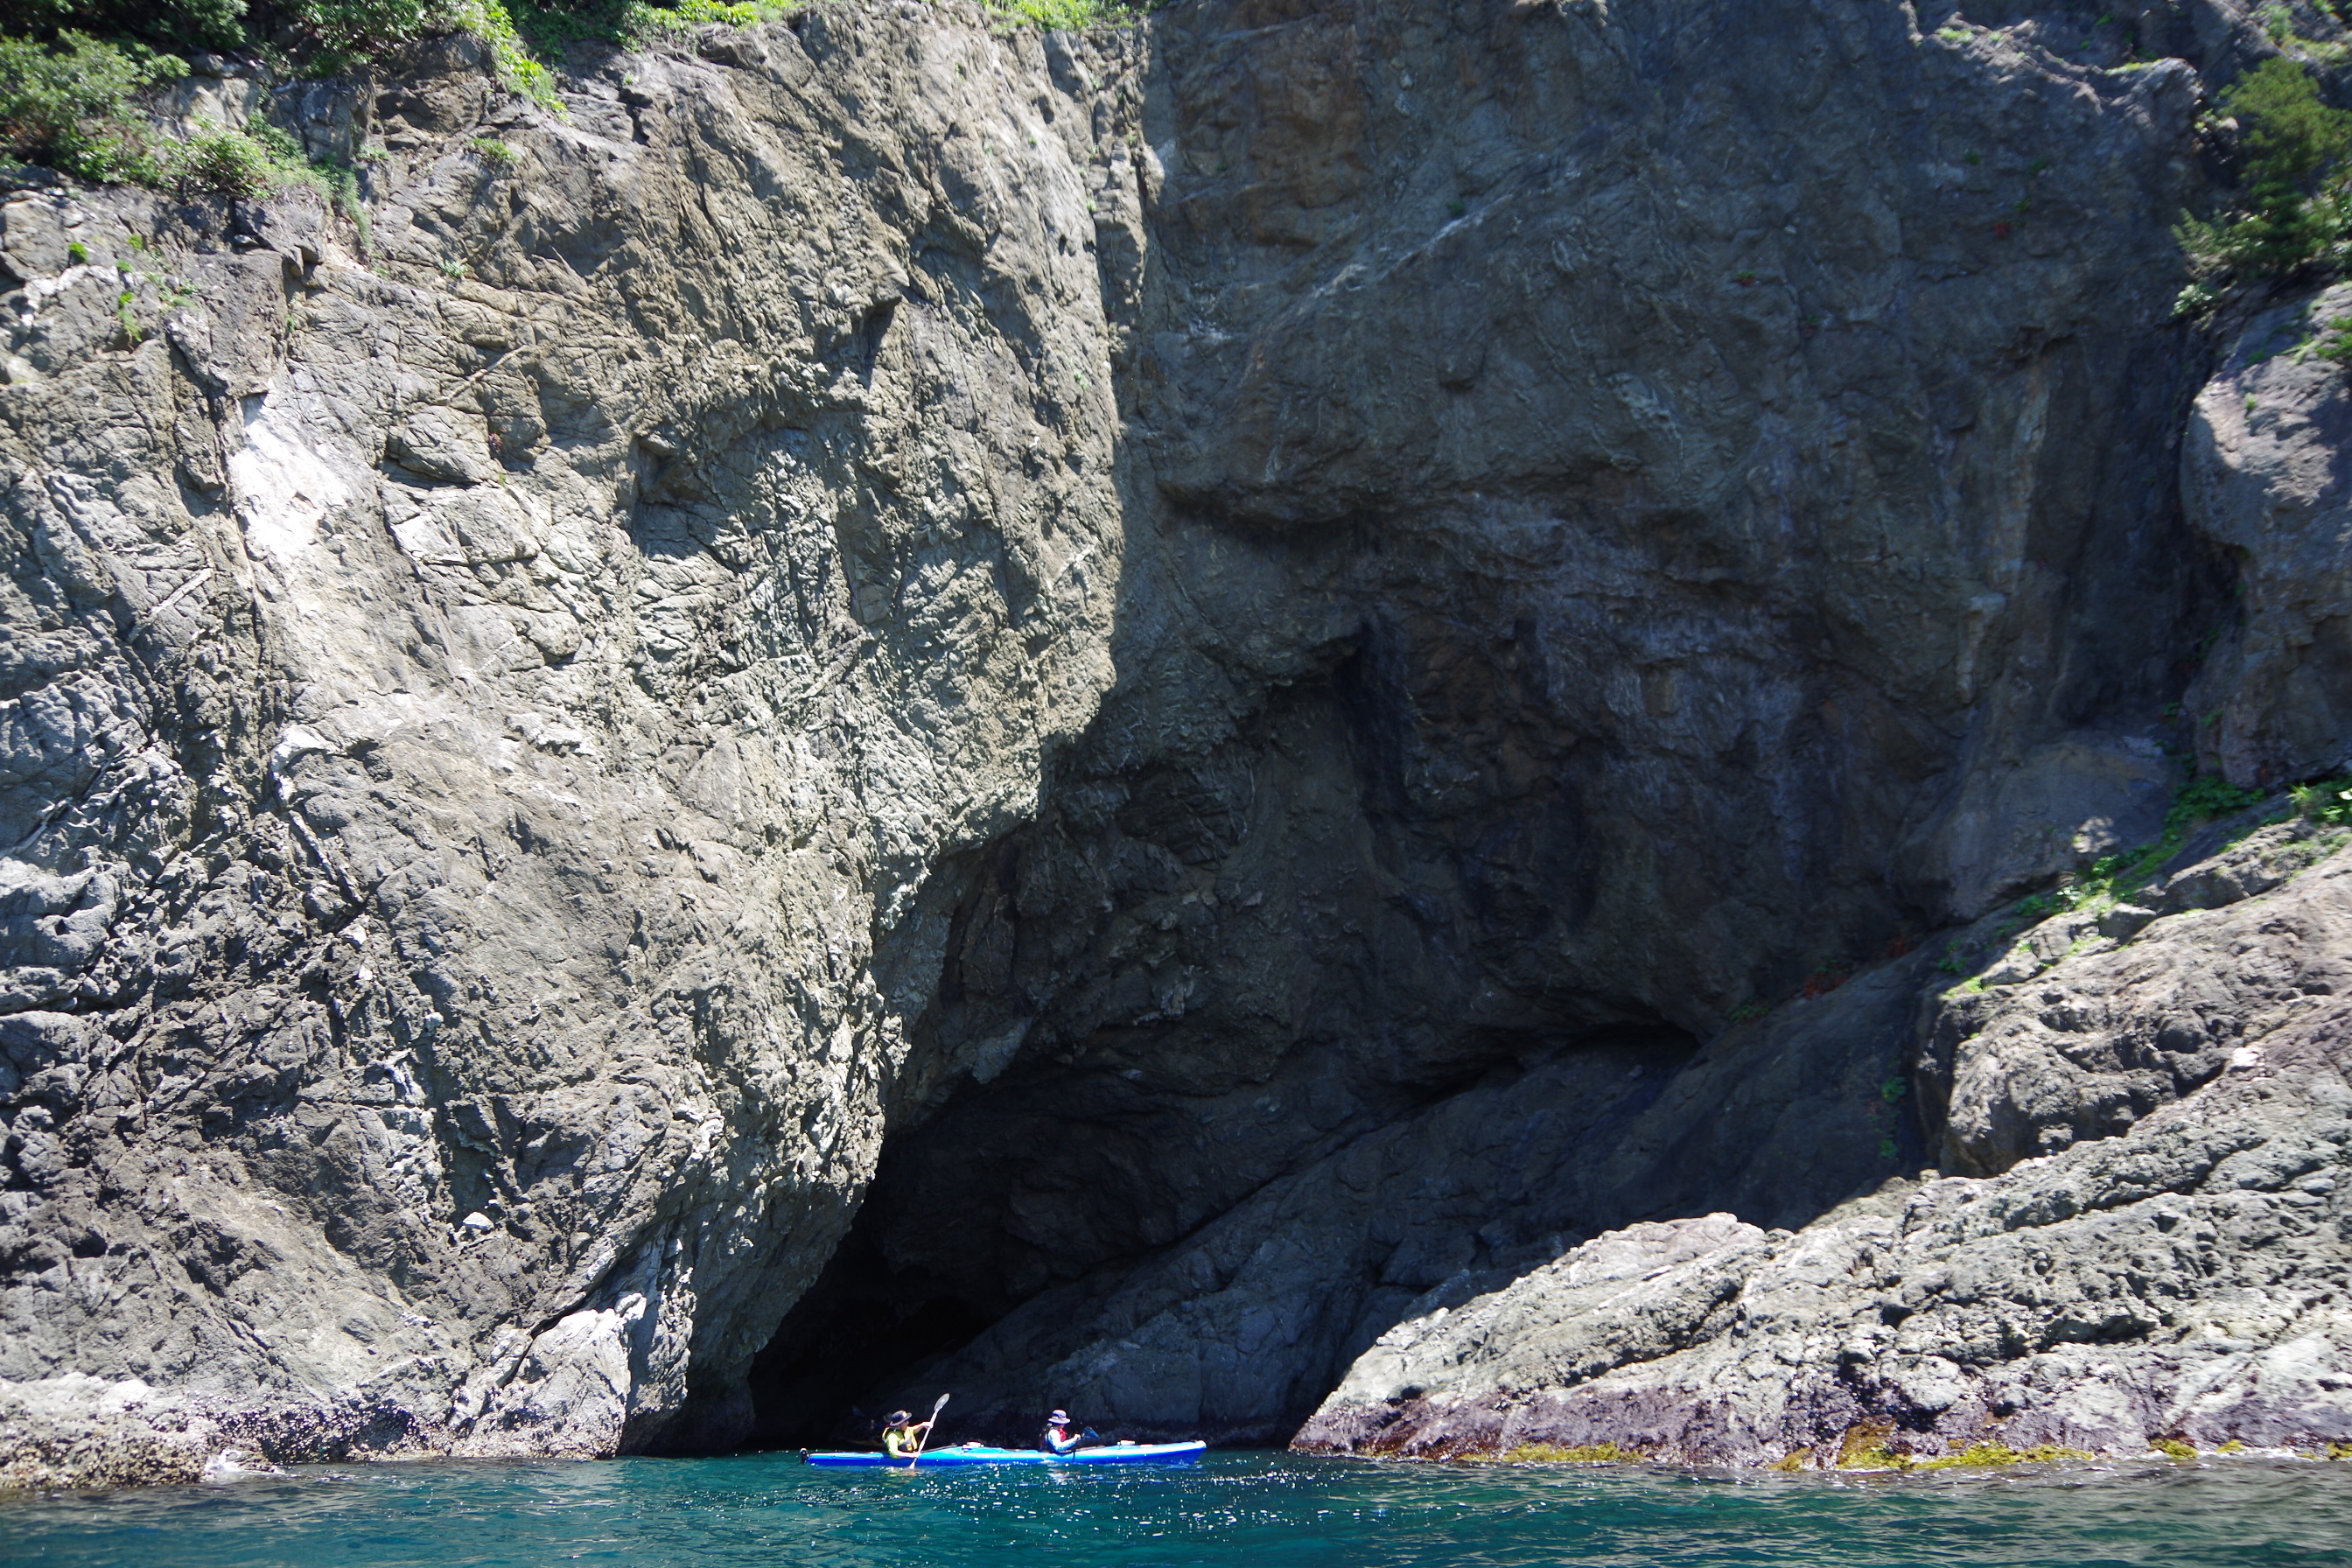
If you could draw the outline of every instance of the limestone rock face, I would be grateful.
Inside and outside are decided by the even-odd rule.
[[[834,1245],[873,1165],[919,998],[893,992],[877,947],[933,969],[942,933],[922,900],[939,865],[1034,816],[1047,752],[1086,726],[1114,674],[1107,648],[1123,553],[1098,234],[1136,213],[1121,50],[846,8],[742,39],[733,54],[583,58],[559,121],[506,101],[462,48],[359,105],[370,148],[367,243],[299,187],[256,204],[19,190],[5,205],[11,347],[0,415],[5,620],[5,1191],[0,1193],[0,1377],[131,1379],[242,1411],[317,1406],[375,1447],[604,1454],[656,1441],[705,1390],[721,1434],[745,1364]]]
[[[2214,377],[2198,395],[2189,424],[2182,497],[2194,527],[2241,561],[2242,613],[2221,630],[2188,703],[2200,719],[2202,758],[2241,785],[2269,784],[2352,767],[2352,717],[2344,686],[2330,674],[2343,666],[2351,585],[2345,546],[2352,512],[2346,453],[2352,445],[2352,405],[2341,367],[2308,353],[2315,332],[2352,310],[2352,290],[2339,288],[2262,312],[2242,329]]]
[[[1278,1436],[1403,1304],[1617,1225],[1717,1211],[1791,1226],[1923,1159],[1901,1089],[1922,957],[1824,1017],[1842,981],[2084,860],[2160,832],[2174,781],[2158,719],[2214,605],[2211,563],[2172,505],[2178,410],[2196,383],[2161,216],[2194,189],[2196,74],[2186,62],[2107,74],[1972,29],[1914,31],[1902,10],[1790,5],[1428,8],[1247,5],[1162,12],[1143,130],[1161,173],[1127,439],[1139,480],[1115,651],[1123,677],[1030,828],[1008,841],[969,900],[927,1029],[1011,1058],[898,1141],[862,1214],[871,1279],[787,1336],[833,1345],[909,1297],[957,1321],[876,1405],[957,1388],[959,1420],[1026,1438],[1038,1407],[1069,1403],[1150,1431]],[[1581,1067],[1531,1068],[1630,1028],[1698,1058],[1605,1130]],[[1810,998],[1753,1051],[1726,1026],[1793,995]]]
[[[2331,1378],[2337,1328],[2294,1353],[2241,1294],[2313,1249],[2332,1195],[2228,1163],[2244,1149],[2326,1144],[2335,923],[2315,828],[2196,847],[2147,902],[2004,931],[2015,895],[2163,829],[2184,734],[2219,691],[2231,776],[2301,777],[2332,759],[2326,377],[2234,350],[2181,455],[2180,413],[2207,374],[2168,229],[2204,183],[2200,95],[2268,45],[2234,4],[2136,7],[2077,49],[2055,16],[1998,30],[1890,3],[1192,0],[1087,36],[1003,30],[962,5],[847,0],[635,55],[576,47],[555,115],[506,96],[471,42],[442,39],[368,82],[191,82],[180,104],[267,115],[363,174],[357,214],[302,184],[237,202],[16,183],[0,204],[0,1436],[40,1434],[18,1481],[161,1478],[234,1447],[264,1461],[366,1453],[603,1453],[793,1437],[892,1389],[955,1387],[964,1436],[1027,1434],[1042,1404],[1143,1431],[1286,1436],[1373,1345],[1386,1368],[1318,1417],[1316,1442],[1365,1444],[1444,1309],[1543,1397],[1651,1369],[1704,1405],[1751,1293],[1758,1349],[1832,1381],[1655,1433],[1691,1454],[1780,1453],[1897,1395],[1958,1434],[2036,1378],[2089,1409],[2088,1282],[2036,1300],[2032,1364],[1928,1358],[1930,1327],[1975,1335],[2038,1237],[2092,1270],[2134,1214],[2208,1267],[2191,1361],[2225,1390],[2269,1354]],[[1866,1276],[1977,1280],[1904,1337]],[[1939,1158],[1956,1176],[1856,1211],[1833,1205]],[[2258,373],[2292,409],[2248,437],[2229,422]],[[2261,1394],[2271,1426],[2324,1426],[2311,1399]],[[1995,1225],[2053,1171],[2077,1196]],[[1515,1419],[1467,1373],[1446,1409]]]
[[[1790,1232],[1692,1219],[1609,1233],[1485,1295],[1400,1322],[1362,1355],[1297,1439],[1307,1448],[1431,1457],[1611,1443],[1686,1462],[1799,1466],[1953,1454],[1979,1442],[2134,1453],[2158,1440],[2312,1449],[2349,1434],[2344,1187],[2352,1172],[2343,993],[2352,942],[2341,779],[2309,792],[2306,815],[2277,797],[2179,835],[2113,895],[2087,884],[2074,910],[2000,912],[1936,938],[1936,971],[1921,975],[1909,1083],[1931,1156],[1954,1177],[1890,1184]],[[2227,353],[2195,404],[2182,458],[2186,516],[2237,560],[2241,612],[2200,642],[2209,654],[2183,700],[2202,761],[2253,788],[2343,770],[2343,667],[2328,638],[2348,561],[2339,491],[2347,443],[2343,370],[2307,351],[2347,299],[2336,289],[2223,326]]]
[[[2352,1061],[2343,1005],[2319,995],[2248,1034],[2210,1081],[2128,1126],[1978,1178],[1894,1183],[1794,1232],[1765,1232],[1724,1215],[1611,1232],[1463,1307],[1400,1323],[1363,1355],[1297,1439],[1305,1448],[1434,1457],[1505,1451],[1522,1443],[1617,1446],[1692,1463],[1833,1465],[1855,1450],[1931,1458],[1985,1442],[2133,1453],[2158,1439],[2305,1449],[2352,1438],[2352,1255],[2344,1247],[2352,1167]],[[2252,914],[2302,929],[2347,930],[2336,906],[2352,866],[2338,853],[2284,888],[2231,910],[2173,915],[2148,927],[2126,950],[2134,963],[2220,990],[2231,978],[2214,928]],[[2090,1016],[2112,991],[2118,954],[2063,958],[2032,983],[2046,1016]],[[1958,1047],[1966,1075],[2041,1083],[2009,1037],[1991,1029]]]
[[[2082,1141],[2117,1133],[2261,1052],[2273,1034],[2326,1011],[2352,977],[2352,887],[2335,855],[2344,831],[2296,819],[2253,827],[2240,820],[2200,836],[2206,847],[2228,844],[2209,858],[2198,858],[2135,892],[2135,904],[2057,917],[1985,950],[1991,960],[1976,983],[1947,991],[1926,1009],[1916,1068],[1931,1124],[1942,1129],[1938,1164],[1955,1173],[1990,1174]],[[2292,899],[2260,897],[2292,881]]]
[[[114,1384],[77,1373],[28,1384],[0,1383],[0,1418],[9,1440],[0,1456],[0,1489],[28,1489],[63,1487],[169,1484],[200,1479],[207,1461],[224,1450],[216,1425],[185,1410],[184,1400],[156,1397],[153,1390],[133,1379]]]

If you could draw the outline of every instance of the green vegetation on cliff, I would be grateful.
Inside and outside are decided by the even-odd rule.
[[[2197,279],[2182,295],[2183,308],[2195,309],[2212,300],[2219,284],[2289,274],[2315,264],[2342,265],[2352,233],[2352,114],[2323,102],[2315,80],[2294,59],[2281,55],[2241,76],[2218,97],[2219,111],[2236,123],[2243,162],[2241,188],[2233,203],[2211,219],[2185,218],[2177,233]]]
[[[247,5],[245,0],[170,0],[140,8],[114,0],[76,5],[50,0],[0,1],[0,155],[47,164],[91,183],[123,181],[245,196],[310,171],[293,140],[265,125],[252,132],[216,126],[183,138],[165,134],[141,110],[146,94],[189,73],[188,62],[172,50],[260,50],[283,69],[321,76],[366,62],[407,41],[457,32],[472,33],[488,44],[501,77],[513,90],[553,103],[547,70],[530,53],[500,0],[308,0]]]
[[[558,109],[549,66],[570,43],[593,40],[638,48],[703,25],[748,26],[790,15],[806,0],[585,0],[574,5],[499,0],[0,0],[0,158],[42,163],[91,183],[123,182],[249,195],[308,169],[288,139],[222,128],[184,139],[162,134],[140,110],[145,95],[189,73],[184,51],[258,51],[294,74],[323,76],[372,63],[408,42],[458,33],[472,34],[489,47],[500,77],[513,91]],[[1145,8],[1114,0],[982,0],[984,8],[1013,25],[1076,28],[1124,19]]]
[[[73,36],[124,51],[268,50],[297,69],[320,75],[365,61],[409,39],[471,30],[496,45],[514,37],[513,26],[500,0],[182,0],[136,5],[128,0],[0,0],[0,30],[16,38],[48,42]]]
[[[136,177],[147,171],[142,166],[141,137],[131,112],[137,94],[184,73],[183,62],[133,42],[114,46],[69,29],[47,47],[31,39],[0,37],[0,136],[16,155],[39,159],[88,180],[101,181]]]

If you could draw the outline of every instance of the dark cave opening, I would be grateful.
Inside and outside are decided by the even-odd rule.
[[[888,1142],[858,1216],[816,1281],[784,1318],[747,1373],[753,1421],[745,1446],[758,1448],[870,1447],[889,1408],[955,1392],[940,1439],[1025,1443],[1042,1409],[1006,1400],[1007,1385],[1044,1376],[1063,1349],[1034,1332],[1038,1312],[1069,1310],[1082,1323],[1120,1280],[1163,1269],[1226,1220],[1242,1215],[1263,1192],[1320,1179],[1353,1149],[1437,1129],[1425,1153],[1390,1154],[1396,1188],[1469,1178],[1468,1210],[1405,1198],[1384,1218],[1342,1208],[1316,1218],[1308,1246],[1331,1249],[1332,1273],[1294,1282],[1309,1328],[1298,1347],[1263,1368],[1267,1386],[1286,1389],[1279,1409],[1245,1421],[1203,1415],[1200,1429],[1175,1430],[1132,1409],[1089,1412],[1145,1440],[1199,1435],[1224,1443],[1282,1442],[1364,1348],[1423,1292],[1466,1271],[1496,1286],[1601,1227],[1636,1217],[1622,1194],[1604,1196],[1580,1173],[1591,1152],[1614,1145],[1696,1056],[1697,1041],[1655,1024],[1597,1028],[1547,1047],[1521,1038],[1433,1080],[1352,1086],[1358,1110],[1330,1138],[1307,1139],[1265,1171],[1265,1181],[1175,1227],[1137,1210],[1039,1264],[1035,1202],[1069,1185],[1108,1194],[1110,1163],[1126,1164],[1129,1199],[1146,1188],[1188,1186],[1183,1142],[1161,1135],[1182,1112],[1165,1103],[1104,1106],[1100,1096],[1134,1092],[1122,1078],[1040,1066],[961,1098]],[[1462,1144],[1463,1118],[1495,1124],[1486,1141]],[[1396,1225],[1397,1236],[1367,1251],[1366,1225]],[[1529,1168],[1512,1174],[1507,1147],[1537,1151]],[[1032,1324],[1008,1342],[998,1330],[1013,1321]],[[1552,1128],[1526,1142],[1535,1121]]]
[[[876,1173],[842,1244],[748,1370],[752,1446],[869,1446],[887,1410],[954,1394],[940,1440],[1027,1441],[1049,1400],[1140,1440],[1286,1441],[1379,1333],[1452,1291],[1493,1289],[1606,1228],[1730,1210],[1768,1226],[1800,1222],[1917,1159],[1882,1089],[1897,1074],[1909,1003],[1860,985],[1834,1010],[1847,1022],[1783,1041],[1760,1022],[1710,1052],[1637,982],[1649,970],[1758,973],[1799,955],[1770,942],[1717,951],[1685,925],[1602,914],[1600,894],[1619,816],[1585,811],[1574,758],[1536,738],[1525,749],[1555,763],[1506,794],[1439,814],[1393,785],[1418,767],[1396,645],[1373,637],[1329,682],[1297,686],[1216,752],[1059,792],[1037,826],[958,862],[933,889],[943,948],[918,944],[885,963],[916,1022]],[[1874,892],[1824,923],[1880,929],[1886,915]],[[1709,908],[1713,884],[1674,882],[1657,900]],[[1506,752],[1517,718],[1488,716],[1481,749]],[[1506,687],[1483,667],[1465,706]],[[1635,982],[1602,992],[1591,981],[1604,968]]]
[[[961,1349],[990,1326],[992,1319],[953,1295],[920,1286],[889,1266],[876,1233],[876,1208],[866,1206],[815,1283],[786,1315],[748,1373],[754,1417],[748,1447],[768,1448],[872,1445],[887,1411],[861,1405],[877,1388],[887,1388],[919,1373],[925,1364]]]

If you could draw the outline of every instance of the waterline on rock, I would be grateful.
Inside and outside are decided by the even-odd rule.
[[[1757,1564],[1814,1568],[1888,1568],[1949,1563],[1990,1568],[2352,1563],[2352,1468],[2260,1463],[2062,1467],[1959,1478],[1763,1477],[1604,1467],[1413,1467],[1255,1452],[1223,1452],[1196,1466],[1160,1469],[888,1473],[814,1471],[786,1453],[697,1460],[518,1461],[309,1468],[288,1477],[0,1503],[0,1563],[159,1568],[435,1565],[465,1568],[575,1562],[644,1565],[735,1563],[986,1568],[1040,1561],[1103,1565],[1249,1564],[1254,1568],[1400,1568],[1408,1564]]]

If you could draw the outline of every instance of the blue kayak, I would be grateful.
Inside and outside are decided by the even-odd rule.
[[[1181,1463],[1195,1460],[1205,1451],[1205,1442],[1196,1441],[1148,1445],[1122,1443],[1082,1448],[1060,1457],[1034,1449],[1010,1449],[974,1444],[925,1450],[912,1461],[873,1452],[810,1452],[803,1457],[809,1465],[834,1468],[939,1468],[983,1465],[1045,1465],[1146,1463]]]

